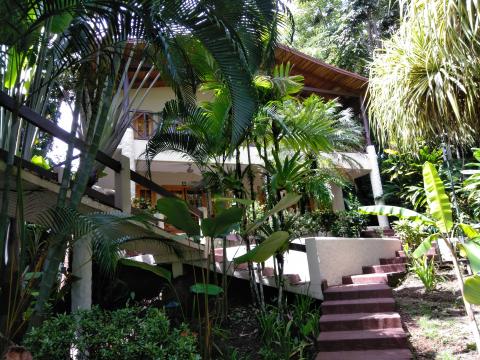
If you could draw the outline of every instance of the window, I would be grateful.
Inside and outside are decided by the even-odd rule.
[[[142,112],[138,112],[133,116],[132,126],[134,130],[134,139],[149,139],[153,135],[155,122],[154,121],[151,113]]]

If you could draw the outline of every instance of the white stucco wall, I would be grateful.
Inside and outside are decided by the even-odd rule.
[[[328,285],[337,285],[342,283],[342,276],[358,274],[362,274],[362,266],[373,265],[379,264],[379,258],[395,257],[395,251],[401,249],[401,241],[396,238],[350,238],[328,237],[317,237],[315,238],[307,238],[305,241],[307,249],[307,254],[310,271],[311,283],[320,284],[322,280],[327,280]]]
[[[166,102],[175,98],[175,94],[170,87],[156,87],[151,89],[145,97],[146,89],[138,89],[138,94],[136,89],[130,91],[129,97],[131,102],[132,109],[156,112],[162,111]],[[213,95],[209,92],[204,92],[198,91],[196,95],[199,102],[204,101],[211,100]]]

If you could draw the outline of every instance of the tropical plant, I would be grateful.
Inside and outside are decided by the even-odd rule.
[[[81,311],[74,315],[57,315],[47,320],[39,327],[31,329],[24,340],[24,345],[35,355],[35,359],[44,360],[60,360],[69,359],[72,347],[76,349],[78,358],[87,357],[102,360],[111,360],[126,357],[133,359],[165,359],[169,358],[191,360],[199,360],[200,356],[197,349],[197,339],[184,323],[177,328],[172,328],[167,318],[163,312],[154,308],[145,309],[134,307],[130,307],[113,311],[106,311],[95,307],[89,311]],[[77,331],[78,327],[82,329],[81,333]]]
[[[207,256],[206,265],[207,270],[211,268],[211,261],[215,264],[214,241],[217,238],[226,236],[241,220],[243,215],[243,210],[239,207],[233,206],[217,213],[215,217],[202,219],[200,226],[191,216],[189,210],[186,204],[183,200],[176,198],[162,198],[157,201],[157,210],[161,213],[166,216],[166,221],[183,231],[190,237],[197,237],[204,236],[206,240],[205,246],[211,250],[211,256]],[[194,284],[191,290],[196,296],[200,295],[204,295],[204,309],[205,323],[203,337],[203,354],[204,358],[210,358],[212,348],[210,311],[208,297],[210,295],[218,295],[222,294],[224,298],[224,312],[226,312],[226,298],[227,294],[226,277],[226,261],[223,261],[223,288],[219,288],[216,284],[210,284],[210,271],[206,271],[203,277],[203,282]],[[224,259],[226,259],[226,250],[224,241]]]
[[[473,1],[450,0],[446,2],[438,0],[428,2],[412,0],[403,3],[404,11],[399,29],[393,37],[383,43],[383,48],[376,52],[370,70],[369,91],[371,122],[380,140],[386,143],[392,143],[406,150],[417,146],[423,140],[437,141],[439,136],[444,136],[449,143],[464,146],[475,144],[480,126],[477,103],[480,95],[477,87],[478,81],[479,49],[477,43],[480,10]]]
[[[392,149],[385,149],[381,157],[380,166],[382,175],[385,177],[384,194],[385,202],[395,205],[402,206],[413,206],[414,209],[421,210],[425,209],[426,199],[424,195],[423,186],[422,169],[425,162],[429,162],[439,168],[443,165],[442,151],[425,145],[421,147],[418,151],[400,151]]]
[[[349,210],[336,213],[337,219],[333,223],[330,229],[334,236],[347,237],[360,237],[362,231],[365,230],[367,223],[367,218],[363,214],[359,214],[357,210]]]
[[[417,258],[413,257],[409,270],[416,274],[416,275],[422,282],[427,292],[434,290],[439,282],[443,279],[437,272],[434,258],[432,256],[430,260],[427,255],[423,255],[421,258]]]
[[[446,193],[445,188],[433,164],[426,162],[423,168],[424,185],[428,206],[428,216],[419,213],[411,210],[394,206],[381,205],[360,207],[359,212],[367,214],[394,216],[419,222],[436,230],[425,238],[412,254],[414,258],[419,258],[426,254],[431,247],[433,241],[441,240],[445,243],[452,257],[455,272],[468,318],[478,349],[480,349],[480,335],[471,304],[480,304],[480,278],[477,274],[480,269],[479,245],[477,241],[480,235],[472,226],[454,222],[453,217],[452,206]],[[461,254],[469,259],[474,275],[464,279],[458,263],[457,247]],[[470,239],[463,242],[457,238],[464,234]]]
[[[294,13],[295,25],[294,46],[303,52],[342,68],[362,74],[368,73],[367,66],[372,57],[374,49],[380,46],[381,41],[391,36],[398,27],[400,6],[398,2],[385,0],[379,1],[362,1],[356,0],[345,2],[340,1],[310,0],[297,1],[297,8]]]
[[[124,249],[134,249],[138,247],[147,245],[157,247],[166,251],[173,249],[179,251],[173,236],[167,233],[160,233],[149,230],[150,217],[142,215],[127,215],[119,212],[107,213],[92,213],[82,214],[70,208],[52,208],[46,210],[35,219],[35,224],[29,223],[17,223],[19,234],[19,240],[23,245],[21,253],[14,257],[7,268],[7,278],[2,280],[2,287],[5,291],[2,295],[2,303],[10,305],[4,307],[0,319],[1,333],[10,341],[18,341],[24,333],[28,323],[33,315],[34,305],[39,296],[36,290],[43,273],[42,269],[50,246],[54,246],[57,242],[62,241],[65,236],[69,236],[68,250],[72,251],[76,244],[87,239],[91,240],[91,256],[103,274],[109,277],[115,272],[116,267],[119,262],[127,266],[140,266],[137,262],[132,260],[122,259]],[[63,280],[56,290],[61,295],[52,297],[53,306],[56,299],[64,295],[72,282],[72,277],[70,273],[63,273]],[[141,264],[145,270],[151,271],[169,281],[171,276],[167,270],[146,264]],[[140,232],[138,226],[144,226],[144,230]],[[9,256],[14,255],[9,247]]]
[[[276,18],[277,13],[284,10],[283,3],[267,1],[238,2],[232,5],[219,2],[213,7],[198,1],[186,3],[172,1],[160,4],[154,1],[136,2],[117,0],[106,3],[102,1],[57,1],[3,2],[0,16],[4,25],[0,31],[1,55],[0,64],[2,68],[1,89],[13,97],[17,107],[24,103],[42,116],[53,84],[63,87],[62,78],[71,80],[72,85],[63,92],[73,97],[73,117],[71,135],[82,134],[86,146],[81,156],[80,166],[73,182],[71,172],[74,143],[69,144],[57,207],[61,211],[65,208],[77,209],[81,199],[95,172],[95,157],[99,149],[114,149],[128,122],[120,94],[125,95],[129,88],[120,86],[126,84],[127,70],[132,55],[138,55],[136,45],[143,41],[142,53],[148,58],[140,59],[138,67],[145,61],[152,63],[174,90],[178,98],[187,104],[193,102],[198,78],[189,57],[192,43],[209,53],[217,65],[231,96],[233,125],[231,129],[233,140],[248,125],[256,107],[256,95],[251,82],[253,72],[259,67],[265,49],[263,40],[267,38],[272,49],[276,42],[276,25],[284,20]],[[4,259],[7,229],[16,229],[7,214],[14,155],[19,154],[28,159],[29,144],[34,141],[36,130],[21,121],[17,111],[9,112],[2,107],[0,114],[0,144],[8,153],[0,216],[1,279],[7,279],[4,272],[13,265],[4,266]],[[39,293],[35,303],[36,322],[38,322],[57,279],[59,266],[64,257],[68,244],[68,228],[64,237],[48,245],[39,286]],[[2,286],[2,299],[7,297],[5,290],[9,286]],[[134,40],[133,50],[126,42]],[[19,219],[20,229],[25,225],[24,220]],[[8,242],[17,246],[20,242]]]
[[[480,168],[480,149],[472,148],[473,156],[477,162],[473,163],[466,164],[465,167],[466,169],[461,172],[467,176],[463,184],[461,191],[463,193],[467,196],[467,200],[472,210],[472,214],[477,220],[480,216],[480,170],[477,168]]]
[[[320,233],[324,235],[331,231],[333,225],[337,219],[337,214],[331,210],[316,209],[316,210],[299,214],[292,214],[288,213],[285,215],[286,219],[286,222],[289,222],[289,217],[293,217],[292,226],[290,229],[291,233],[296,237],[300,237],[313,235],[316,236]]]
[[[407,220],[408,219],[402,219],[396,221],[392,223],[392,228],[395,232],[395,235],[398,236],[404,246],[407,245],[409,249],[416,249],[421,243],[426,236],[428,236],[427,230],[424,225],[420,222]]]
[[[290,359],[291,357],[302,359],[306,358],[306,349],[314,344],[317,337],[320,331],[319,325],[320,311],[310,296],[300,295],[295,298],[293,303],[289,305],[286,313],[282,313],[279,309],[272,306],[268,306],[265,312],[260,312],[257,316],[262,344],[260,353],[264,359]]]

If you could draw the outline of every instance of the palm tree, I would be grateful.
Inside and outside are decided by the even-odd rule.
[[[438,142],[438,137],[444,134],[450,143],[467,146],[475,143],[480,126],[479,116],[480,110],[478,84],[480,80],[478,70],[480,63],[480,50],[478,43],[480,9],[471,0],[425,1],[413,0],[405,3],[405,11],[399,30],[391,39],[384,42],[383,49],[378,50],[371,65],[369,87],[371,120],[380,140],[405,149],[410,149],[425,140],[432,140]]]
[[[125,52],[127,41],[143,41],[150,50],[143,53],[172,87],[182,103],[192,104],[199,79],[190,60],[191,43],[195,43],[209,53],[221,72],[231,95],[233,124],[230,138],[237,139],[242,130],[249,126],[251,117],[256,110],[256,95],[251,82],[252,74],[260,64],[265,49],[262,41],[268,37],[273,45],[277,39],[271,36],[274,18],[284,5],[275,1],[257,0],[238,2],[168,1],[164,2],[115,0],[106,2],[98,0],[75,1],[34,1],[2,2],[0,16],[4,25],[0,31],[1,57],[1,89],[16,99],[18,105],[24,103],[43,115],[54,81],[59,83],[63,75],[70,74],[74,81],[71,91],[74,95],[72,134],[82,133],[88,149],[83,153],[75,181],[71,180],[71,164],[73,145],[69,146],[62,185],[57,204],[57,209],[78,207],[94,168],[94,159],[100,146],[115,147],[105,134],[121,138],[122,131],[111,126],[111,121],[117,121],[120,128],[126,123],[112,117],[122,117],[118,112],[118,88],[125,75]],[[0,109],[0,145],[9,151],[0,215],[0,255],[2,275],[5,268],[3,258],[9,220],[7,211],[14,155],[27,151],[28,146],[20,145],[20,140],[27,145],[36,137],[29,126],[22,123],[17,113]],[[64,257],[68,242],[65,238],[49,245],[35,308],[36,314],[41,314],[57,278],[59,265]],[[67,189],[71,190],[70,199],[66,197]]]

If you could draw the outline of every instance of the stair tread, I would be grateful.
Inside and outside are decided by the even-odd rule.
[[[319,352],[316,357],[316,360],[405,360],[412,359],[412,355],[410,349],[387,349],[383,350],[372,350],[350,351],[341,351],[323,352]]]
[[[375,319],[398,318],[400,318],[399,314],[395,312],[387,312],[367,313],[361,312],[363,313],[356,313],[334,314],[326,314],[321,316],[320,321],[321,322],[346,321],[356,320]]]
[[[329,287],[323,292],[326,293],[345,292],[368,291],[383,290],[391,288],[388,285],[384,284],[348,284],[346,285],[338,285]]]
[[[387,272],[385,273],[380,273],[364,274],[360,274],[350,275],[350,277],[355,278],[359,278],[376,277],[382,277],[382,278],[386,277],[390,275],[399,274],[403,272]]]
[[[373,304],[388,303],[392,303],[394,304],[395,302],[393,298],[387,297],[389,298],[372,298],[362,299],[340,300],[329,300],[322,302],[322,306],[346,305],[355,304]]]
[[[372,265],[364,266],[362,267],[362,271],[366,274],[373,274],[371,273],[367,273],[367,271],[374,271],[375,274],[382,273],[401,272],[405,272],[406,268],[405,264],[381,264],[379,265]]]
[[[375,329],[340,331],[331,331],[321,332],[318,338],[318,342],[331,341],[361,340],[372,339],[397,338],[405,338],[408,336],[402,328],[388,328],[386,329]]]

